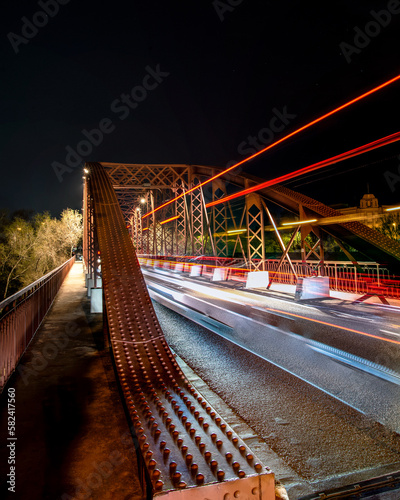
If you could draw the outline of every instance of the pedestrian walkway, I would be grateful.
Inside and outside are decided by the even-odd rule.
[[[0,398],[0,444],[1,498],[24,500],[98,500],[137,500],[142,498],[135,450],[121,402],[108,348],[104,343],[102,316],[90,314],[90,304],[87,298],[81,263],[75,263],[60,290],[53,305],[14,374],[9,381]],[[16,406],[16,482],[15,493],[8,491],[10,484],[4,485],[9,470],[7,440],[7,400],[9,388],[15,388]]]

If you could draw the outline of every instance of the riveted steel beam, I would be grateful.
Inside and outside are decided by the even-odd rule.
[[[257,458],[229,426],[197,391],[192,387],[179,367],[166,341],[154,311],[124,219],[109,177],[100,164],[90,163],[85,165],[90,171],[88,195],[93,201],[94,233],[102,255],[102,272],[105,313],[111,346],[127,408],[137,437],[139,458],[143,468],[148,497],[160,495],[172,500],[176,498],[183,499],[250,498],[268,500],[275,499],[274,476]]]

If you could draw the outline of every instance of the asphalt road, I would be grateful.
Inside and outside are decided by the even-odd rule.
[[[319,305],[299,304],[276,297],[267,297],[269,311],[265,311],[265,296],[245,292],[246,302],[234,305],[234,327],[224,327],[219,335],[191,322],[160,305],[154,304],[164,332],[170,345],[185,361],[236,413],[242,417],[281,459],[307,486],[317,491],[329,486],[341,486],[387,473],[400,470],[400,435],[396,432],[400,427],[400,388],[398,384],[365,371],[365,366],[357,367],[327,354],[315,341],[333,337],[332,328],[341,342],[341,349],[349,343],[353,347],[359,345],[359,355],[379,349],[384,353],[387,344],[397,355],[375,354],[377,359],[388,364],[397,357],[398,345],[350,331],[349,340],[343,337],[348,327],[360,332],[376,334],[377,328],[395,333],[398,329],[397,312],[389,309],[367,306],[357,309],[357,317],[352,309],[338,301]],[[271,327],[264,320],[263,314],[272,315],[272,310],[279,311],[285,327],[289,313],[304,317],[296,319],[292,325],[304,334],[281,330],[279,323]],[[224,296],[219,292],[207,303],[211,305],[206,313],[218,311],[226,319],[229,314],[227,303],[232,301],[232,295]],[[173,282],[174,278],[168,277],[168,292],[177,286],[174,293],[181,293],[189,315],[187,287]],[[198,304],[205,301],[205,292],[196,286],[191,296]],[[310,321],[314,328],[306,329],[307,318],[337,325],[333,327]],[[166,297],[164,289],[164,300],[176,303],[177,294]],[[242,291],[226,290],[237,297],[243,297]],[[397,338],[387,333],[387,338]]]

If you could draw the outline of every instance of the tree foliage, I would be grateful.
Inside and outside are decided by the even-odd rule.
[[[14,213],[10,218],[4,211],[0,211],[0,297],[6,297],[26,286],[60,265],[72,255],[74,249],[79,245],[82,234],[82,217],[79,212],[71,209],[67,209],[62,212],[60,219],[52,218],[48,212],[34,215],[30,213],[21,211]]]
[[[390,238],[396,240],[400,240],[400,215],[397,211],[396,213],[390,213],[380,218],[380,224],[376,229],[381,232]]]

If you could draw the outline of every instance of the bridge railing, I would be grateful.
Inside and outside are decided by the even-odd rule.
[[[14,371],[18,363],[34,336],[46,314],[51,306],[60,287],[74,263],[74,256],[62,265],[8,298],[0,302],[0,393]]]
[[[376,293],[391,298],[400,298],[400,278],[389,274],[389,270],[377,263],[371,262],[359,262],[357,266],[347,261],[324,261],[323,268],[315,261],[307,261],[305,266],[301,260],[291,260],[298,277],[308,277],[318,274],[330,277],[330,289],[332,290],[363,295],[369,293]],[[227,279],[246,282],[247,274],[252,270],[245,268],[245,262],[237,259],[216,257],[166,256],[144,255],[139,257],[141,264],[174,269],[178,264],[183,266],[182,271],[189,272],[191,267],[197,265],[202,265],[201,275],[212,278],[215,267],[224,267],[228,270]],[[297,280],[291,269],[289,263],[285,262],[281,264],[278,272],[279,259],[267,259],[264,263],[265,270],[269,271],[275,283],[295,285]]]

